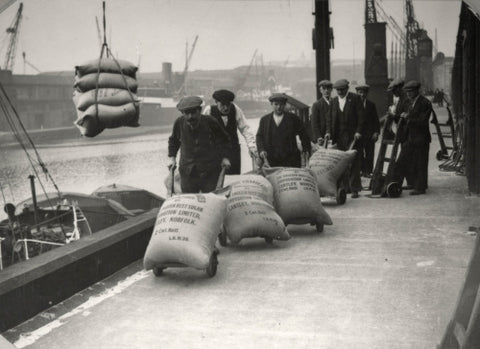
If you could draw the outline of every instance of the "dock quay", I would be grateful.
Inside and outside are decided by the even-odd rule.
[[[288,226],[292,239],[288,241],[275,241],[270,245],[260,238],[245,239],[237,246],[220,247],[218,271],[215,277],[209,279],[203,272],[189,268],[168,268],[160,278],[143,269],[142,260],[137,259],[118,270],[25,321],[6,330],[0,334],[17,348],[275,348],[435,348],[440,341],[454,310],[477,235],[470,228],[480,226],[480,197],[468,194],[466,178],[453,172],[440,172],[435,155],[439,149],[437,137],[432,135],[429,168],[429,187],[426,195],[410,196],[406,189],[399,198],[370,198],[367,191],[362,191],[358,199],[347,198],[345,205],[337,205],[334,199],[323,198],[322,203],[334,222],[320,234],[310,225]],[[70,269],[72,279],[80,275],[81,263]],[[116,254],[122,259],[128,248]],[[152,211],[146,227],[153,222]],[[446,116],[438,109],[439,118]]]

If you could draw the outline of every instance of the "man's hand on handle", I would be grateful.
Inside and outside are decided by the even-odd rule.
[[[228,169],[231,167],[231,163],[229,159],[227,158],[223,158],[221,163],[221,167]]]
[[[168,169],[176,168],[176,157],[169,157],[169,161],[168,166],[167,164]]]

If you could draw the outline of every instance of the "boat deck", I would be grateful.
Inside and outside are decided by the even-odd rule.
[[[273,245],[266,244],[263,239],[245,239],[237,246],[221,247],[217,275],[209,279],[204,272],[189,268],[170,268],[160,278],[143,270],[139,261],[16,327],[1,334],[19,348],[293,348],[434,348],[440,340],[454,309],[475,239],[474,234],[467,231],[470,226],[480,226],[480,197],[466,195],[466,178],[450,172],[440,172],[435,155],[438,149],[438,141],[434,135],[431,150],[428,195],[410,196],[406,190],[398,199],[370,198],[363,191],[358,200],[348,197],[345,205],[339,206],[325,198],[324,205],[334,222],[318,235],[311,226],[288,226],[293,239],[285,242],[274,241]]]

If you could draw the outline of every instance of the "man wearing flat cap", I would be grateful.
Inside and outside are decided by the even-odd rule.
[[[312,130],[313,142],[318,143],[322,143],[324,138],[327,131],[327,119],[331,101],[331,96],[332,88],[333,84],[328,80],[323,80],[318,83],[318,85],[321,95],[322,95],[320,99],[313,103],[311,110],[311,126]]]
[[[266,115],[261,118],[256,136],[257,149],[261,159],[267,159],[270,166],[275,167],[301,167],[301,153],[297,145],[296,136],[298,135],[300,139],[302,147],[302,152],[311,153],[311,143],[302,121],[294,114],[285,111],[286,102],[288,101],[288,97],[282,93],[275,93],[268,97],[274,111]]]
[[[368,99],[369,85],[363,84],[355,87],[356,90],[361,99],[364,113],[364,128],[362,136],[360,153],[361,157],[361,172],[364,177],[371,177],[373,170],[374,156],[375,144],[378,139],[380,131],[380,124],[376,106],[374,102]]]
[[[172,133],[168,141],[168,155],[170,159],[169,167],[175,166],[177,153],[179,149],[181,153],[179,165],[179,171],[181,179],[181,188],[183,193],[196,193],[201,192],[205,193],[210,192],[216,189],[216,185],[222,166],[227,168],[231,165],[228,156],[230,149],[230,140],[228,135],[224,129],[213,116],[201,114],[201,106],[203,101],[200,97],[194,96],[186,96],[181,99],[177,105],[177,109],[183,114],[174,122]]]
[[[334,144],[336,143],[339,150],[348,150],[353,143],[353,149],[357,150],[357,153],[350,169],[348,176],[344,176],[344,186],[348,193],[349,189],[352,193],[351,198],[359,198],[358,192],[362,190],[362,185],[360,175],[361,158],[360,154],[362,133],[364,129],[364,113],[361,99],[356,93],[348,92],[349,86],[349,82],[345,79],[340,79],[335,82],[333,86],[338,95],[332,100],[327,121],[327,134]]]
[[[212,96],[215,102],[215,105],[211,105],[205,107],[203,114],[209,115],[213,116],[230,136],[231,146],[231,150],[229,155],[229,159],[231,163],[231,168],[226,172],[229,174],[241,174],[241,156],[239,140],[237,129],[241,132],[245,140],[251,156],[255,158],[256,156],[256,151],[255,136],[250,130],[243,112],[233,101],[235,97],[234,93],[228,90],[222,89],[214,92]]]
[[[431,102],[420,93],[420,83],[414,80],[406,83],[403,88],[406,93],[410,103],[407,111],[402,113],[400,117],[405,119],[406,123],[406,139],[402,146],[401,152],[397,161],[395,174],[397,182],[402,183],[407,173],[411,172],[413,183],[413,189],[409,195],[416,195],[425,194],[428,186],[428,164],[429,146],[431,141],[431,137],[429,129],[429,121],[432,110]]]

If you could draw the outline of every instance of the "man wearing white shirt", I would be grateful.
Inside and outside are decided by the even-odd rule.
[[[361,156],[360,158],[362,132],[364,132],[364,111],[361,99],[357,94],[348,91],[349,87],[349,82],[345,79],[341,79],[332,84],[337,93],[337,97],[332,100],[327,121],[327,134],[332,140],[333,144],[337,144],[338,150],[349,150],[351,143],[355,141],[353,148],[357,150],[357,155],[352,164],[348,178],[344,181],[344,185],[347,192],[350,190],[352,194],[351,198],[359,198],[358,192],[362,190],[362,185],[360,176]]]
[[[288,97],[282,93],[275,93],[268,97],[274,111],[262,117],[259,123],[259,127],[256,136],[257,149],[259,154],[262,159],[266,158],[271,166],[276,167],[301,167],[301,154],[297,144],[296,137],[299,136],[301,143],[303,152],[311,153],[311,144],[305,128],[301,119],[294,114],[284,111]]]
[[[250,130],[243,112],[233,101],[235,97],[234,93],[228,90],[222,89],[214,92],[212,96],[215,101],[215,105],[205,107],[203,114],[215,117],[220,124],[224,127],[225,131],[229,134],[231,142],[231,150],[229,156],[231,167],[227,172],[229,174],[241,174],[241,152],[237,130],[238,129],[244,137],[251,156],[253,157],[257,157],[255,140],[255,136]]]

